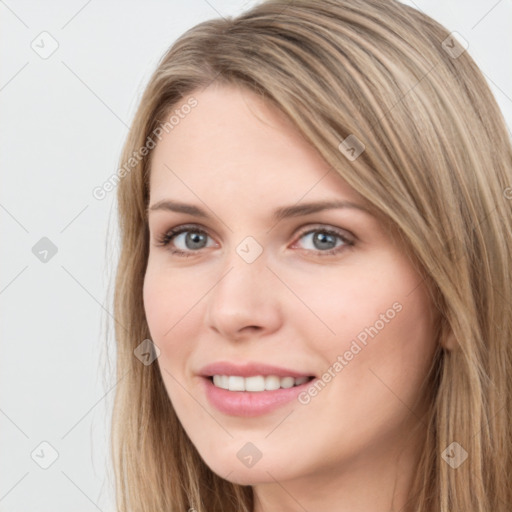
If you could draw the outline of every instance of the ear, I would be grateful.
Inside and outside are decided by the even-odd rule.
[[[442,347],[446,350],[453,351],[457,345],[457,343],[455,337],[451,328],[447,327],[442,334],[440,338],[440,342]]]

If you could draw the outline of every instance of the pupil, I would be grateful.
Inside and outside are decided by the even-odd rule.
[[[189,234],[188,233],[186,242],[191,242],[192,247],[188,248],[195,249],[196,249],[201,247],[196,247],[195,244],[199,244],[200,245],[202,240],[200,239],[204,238],[204,235],[197,233],[193,234]],[[187,246],[189,245],[188,243]]]
[[[319,242],[320,246],[319,248],[332,248],[335,246],[329,247],[322,246],[323,243],[331,244],[334,242],[335,245],[334,237],[332,235],[325,233],[318,233],[314,238],[315,242]]]

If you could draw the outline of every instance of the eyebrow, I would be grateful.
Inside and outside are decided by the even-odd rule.
[[[281,207],[274,210],[272,215],[272,219],[277,222],[285,218],[302,216],[325,210],[346,208],[357,209],[372,215],[369,209],[361,205],[349,201],[341,200],[331,200],[329,201],[320,201]],[[189,214],[197,217],[206,218],[210,217],[204,210],[194,205],[168,200],[162,200],[147,208],[147,212],[161,210]]]

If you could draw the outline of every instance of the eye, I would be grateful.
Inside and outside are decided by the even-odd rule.
[[[200,249],[205,247],[204,243],[209,237],[207,233],[203,230],[194,225],[183,225],[172,229],[158,238],[157,243],[158,246],[169,246],[173,242],[173,248],[171,249],[171,253],[186,257],[191,256]],[[179,248],[175,248],[177,244]]]
[[[298,240],[307,240],[310,247],[306,247],[306,250],[317,251],[319,256],[331,255],[336,254],[354,245],[354,236],[349,233],[349,232],[318,226],[301,233]]]
[[[195,225],[183,225],[172,229],[165,233],[157,239],[157,245],[165,247],[171,246],[170,253],[180,256],[188,257],[192,256],[200,250],[207,247],[207,243],[209,236],[207,232]],[[354,245],[355,241],[355,237],[348,232],[343,230],[338,230],[321,226],[316,226],[315,228],[304,231],[299,235],[299,240],[307,240],[310,247],[303,250],[316,252],[320,256],[331,255],[336,254]],[[214,244],[208,247],[215,246]]]

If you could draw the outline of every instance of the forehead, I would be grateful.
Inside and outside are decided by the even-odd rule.
[[[239,202],[275,197],[298,201],[307,194],[315,194],[315,200],[329,193],[329,197],[340,195],[347,199],[356,199],[357,195],[304,138],[285,115],[251,91],[233,86],[217,85],[191,94],[197,101],[197,105],[168,133],[164,132],[153,151],[151,166],[150,191],[153,200],[165,199],[166,193],[190,198],[201,193]]]

